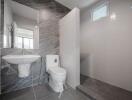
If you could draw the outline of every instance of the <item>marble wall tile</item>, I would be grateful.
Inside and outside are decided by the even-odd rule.
[[[31,50],[24,50],[24,54],[37,54],[41,55],[42,58],[37,61],[38,62],[33,63],[31,67],[31,71],[32,73],[26,78],[19,78],[18,76],[18,72],[17,65],[11,65],[2,60],[2,71],[1,69],[2,75],[2,92],[5,93],[17,90],[24,88],[29,87],[32,85],[32,75],[33,77],[33,81],[34,85],[42,84],[43,83],[47,82],[47,79],[48,75],[46,74],[45,67],[46,69],[45,62],[45,56],[48,54],[59,54],[59,28],[58,21],[70,11],[69,9],[61,5],[53,0],[13,0],[15,1],[33,8],[36,9],[38,9],[40,12],[40,19],[39,26],[40,30],[39,35],[39,49]],[[19,54],[17,55],[22,54],[22,50],[20,49],[16,49],[9,48],[5,49],[2,49],[2,56],[10,54],[15,54],[13,55]],[[13,78],[13,82],[12,80]]]

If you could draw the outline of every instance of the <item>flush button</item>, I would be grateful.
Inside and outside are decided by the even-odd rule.
[[[57,59],[55,59],[54,61],[56,64],[57,60]]]

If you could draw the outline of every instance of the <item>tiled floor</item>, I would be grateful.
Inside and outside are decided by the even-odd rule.
[[[41,86],[36,86],[34,87],[35,95],[32,88],[28,88],[21,90],[17,91],[2,95],[0,98],[0,100],[90,100],[89,98],[80,92],[71,88],[67,88],[63,93],[60,99],[58,98],[58,94],[52,91],[52,89],[47,85],[39,85]]]
[[[132,92],[128,91],[125,90],[114,86],[108,84],[95,79],[89,78],[91,77],[81,76],[81,84],[78,88],[78,90],[79,90],[85,94],[86,95],[96,100],[132,100]]]
[[[81,75],[80,76],[80,84],[86,83],[84,82],[89,78],[87,76]]]

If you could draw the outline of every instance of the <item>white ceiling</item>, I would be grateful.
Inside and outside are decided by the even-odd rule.
[[[35,9],[29,7],[21,4],[13,1],[11,0],[10,5],[13,13],[19,16],[20,16],[30,19],[38,21],[37,20],[39,12]]]
[[[89,6],[98,1],[99,0],[54,0],[56,1],[67,7],[71,9],[75,7],[77,7],[81,9],[82,8],[88,7]]]

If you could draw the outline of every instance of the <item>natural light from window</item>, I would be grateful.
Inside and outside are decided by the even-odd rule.
[[[31,49],[33,49],[33,31],[25,29],[19,28],[18,27],[17,32],[15,36],[15,47],[18,48]]]
[[[92,20],[95,21],[107,16],[108,12],[108,8],[107,4],[104,4],[104,5],[97,7],[93,10],[92,15]]]

